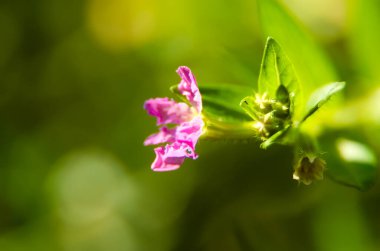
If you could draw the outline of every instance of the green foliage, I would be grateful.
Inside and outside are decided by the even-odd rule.
[[[341,132],[337,132],[331,133],[325,135],[321,142],[322,143],[321,147],[326,153],[324,157],[327,161],[327,175],[333,180],[342,184],[354,187],[363,191],[367,190],[373,186],[377,177],[378,171],[378,158],[372,148],[362,140],[357,140],[346,136]]]
[[[259,12],[259,16],[263,30],[265,36],[273,36],[281,44],[288,55],[292,60],[292,62],[297,70],[297,73],[305,96],[309,95],[314,89],[337,78],[337,76],[331,62],[307,32],[303,26],[276,0],[258,0]]]
[[[303,116],[301,121],[305,121],[306,119],[312,115],[333,96],[344,89],[346,83],[342,82],[335,82],[337,83],[332,83],[324,86],[316,90],[310,97],[306,105],[306,110],[304,115]]]
[[[264,149],[266,149],[270,146],[276,143],[284,143],[288,140],[286,139],[284,140],[285,135],[290,131],[291,127],[290,125],[286,125],[283,129],[279,131],[274,134],[269,138],[262,143],[261,143],[260,147]]]
[[[361,73],[357,75],[357,79],[363,78],[363,87],[368,88],[372,87],[373,85],[377,85],[380,78],[378,63],[379,62],[378,55],[380,54],[380,50],[379,46],[376,46],[380,40],[380,33],[377,32],[380,21],[380,17],[379,13],[380,5],[378,1],[352,1],[351,6],[352,18],[352,26],[349,33],[350,37],[349,44],[352,50],[353,60],[352,61],[356,71]]]
[[[329,84],[314,90],[304,108],[301,104],[293,102],[301,95],[296,73],[290,60],[276,41],[272,38],[268,38],[265,48],[259,78],[259,90],[255,97],[251,96],[245,97],[240,103],[240,107],[256,122],[253,126],[263,142],[260,146],[265,149],[275,143],[292,145],[301,151],[301,157],[296,153],[297,166],[295,170],[294,177],[306,184],[310,184],[314,179],[322,179],[325,163],[314,139],[308,135],[307,131],[300,132],[298,127],[331,99],[335,95],[344,89],[345,82],[337,82]],[[330,164],[329,177],[338,182],[364,190],[371,186],[376,176],[377,166],[375,161],[365,162],[357,160],[372,160],[374,155],[364,146],[340,140],[329,145],[337,145],[326,153],[327,158],[332,160]],[[351,161],[346,149],[362,154],[356,160]],[[303,111],[303,115],[297,120],[299,111]],[[337,148],[340,155],[336,155]],[[331,155],[341,156],[333,158]]]
[[[290,99],[293,99],[298,94],[299,90],[299,85],[297,77],[292,64],[289,59],[280,46],[272,37],[268,37],[264,51],[260,73],[258,83],[258,89],[259,93],[267,93],[270,97],[274,98],[276,97],[279,101],[288,100],[290,94]],[[293,100],[290,102],[293,103]]]
[[[203,108],[203,112],[205,116],[211,119],[221,121],[219,122],[237,123],[251,120],[247,115],[239,106],[240,100],[248,93],[252,91],[249,87],[243,86],[223,84],[213,84],[203,85],[201,84],[199,88],[202,95]]]

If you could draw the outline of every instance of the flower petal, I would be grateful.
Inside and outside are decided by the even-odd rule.
[[[190,107],[186,104],[182,102],[178,103],[173,100],[166,98],[156,98],[147,100],[144,104],[144,109],[147,110],[148,114],[157,118],[157,125],[168,124],[172,123],[179,124],[192,118],[193,113]]]
[[[175,142],[175,143],[155,148],[156,158],[153,163],[151,167],[153,171],[169,171],[177,169],[182,165],[186,157],[197,158],[191,156],[189,152],[192,152],[191,147],[184,143]]]
[[[170,129],[166,127],[162,127],[158,133],[150,135],[144,142],[144,144],[145,146],[150,145],[154,145],[164,143],[171,143],[175,141],[175,137],[176,129]]]
[[[186,143],[191,147],[193,151],[193,155],[195,156],[195,146],[197,142],[203,131],[204,122],[200,116],[195,116],[191,121],[182,123],[178,127],[177,125],[175,139],[177,142]]]
[[[198,113],[200,113],[202,109],[202,102],[200,93],[197,84],[196,80],[194,76],[189,68],[185,66],[182,66],[177,69],[177,72],[180,76],[182,80],[179,84],[178,88],[182,95],[184,95],[189,101],[196,109]]]

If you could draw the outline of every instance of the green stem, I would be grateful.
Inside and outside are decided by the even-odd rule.
[[[233,123],[219,122],[214,122],[210,120],[206,120],[206,128],[205,132],[202,136],[202,138],[207,139],[249,139],[256,138],[257,134],[253,126],[254,122],[246,122],[237,124]]]

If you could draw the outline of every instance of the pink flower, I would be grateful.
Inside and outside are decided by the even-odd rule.
[[[150,145],[165,144],[154,149],[156,154],[156,158],[152,164],[151,168],[155,171],[168,171],[178,169],[182,164],[186,158],[196,159],[198,156],[195,152],[195,147],[197,142],[203,131],[204,123],[201,117],[202,105],[201,96],[195,78],[191,71],[188,67],[180,66],[177,71],[182,80],[178,85],[178,89],[181,94],[185,96],[191,105],[181,102],[177,102],[168,98],[156,98],[147,100],[143,108],[147,110],[148,114],[157,118],[157,125],[161,126],[158,133],[150,135],[144,142],[144,145]],[[166,125],[176,125],[171,127]]]

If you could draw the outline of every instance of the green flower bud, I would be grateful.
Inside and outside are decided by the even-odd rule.
[[[253,96],[249,96],[245,98],[241,101],[240,105],[254,121],[253,129],[257,134],[259,138],[263,141],[267,140],[272,136],[290,125],[292,122],[290,107],[291,100],[290,99],[289,93],[285,86],[281,85],[278,89],[275,97],[271,97],[266,93],[257,93]]]

